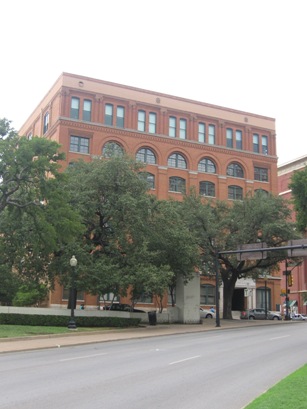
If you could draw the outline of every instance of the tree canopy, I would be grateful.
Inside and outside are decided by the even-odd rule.
[[[231,204],[219,201],[213,202],[204,200],[200,197],[193,194],[186,197],[185,202],[186,210],[185,215],[191,229],[197,237],[201,256],[204,269],[214,274],[214,258],[218,255],[220,277],[223,283],[223,318],[232,318],[231,308],[234,289],[238,279],[248,277],[257,278],[261,272],[276,269],[280,261],[284,260],[285,256],[283,251],[270,252],[266,259],[253,261],[247,260],[237,261],[237,254],[220,255],[223,251],[237,250],[240,245],[264,241],[268,247],[278,247],[284,245],[288,240],[296,237],[295,226],[290,221],[290,210],[286,203],[279,197],[258,193],[253,196],[247,197],[241,201],[235,201]]]
[[[289,186],[292,191],[293,202],[294,204],[294,208],[296,212],[296,220],[298,228],[301,232],[306,233],[307,227],[307,166],[303,170],[295,172],[292,176]]]
[[[18,275],[20,280],[27,281],[35,280],[48,283],[52,282],[51,271],[49,265],[53,255],[70,242],[82,229],[79,216],[67,201],[61,187],[64,175],[59,172],[60,162],[65,156],[59,152],[60,146],[56,143],[43,138],[34,138],[30,140],[20,136],[11,128],[9,120],[3,119],[0,122],[0,260],[1,268],[6,272],[10,271]]]

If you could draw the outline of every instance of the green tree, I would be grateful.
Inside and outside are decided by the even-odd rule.
[[[59,150],[60,146],[56,143],[43,138],[34,138],[30,140],[19,136],[10,126],[10,122],[3,118],[0,122],[0,247],[0,264],[7,271],[12,271],[20,275],[23,279],[36,280],[40,279],[47,284],[52,275],[52,262],[54,254],[59,252],[81,232],[82,228],[78,214],[67,201],[65,191],[63,195],[62,184],[65,176],[59,172],[60,168],[60,163],[64,156]]]
[[[101,160],[95,160],[89,163],[77,162],[67,170],[67,183],[65,189],[68,193],[72,204],[80,213],[85,230],[84,234],[80,235],[75,253],[78,259],[78,285],[89,292],[102,295],[109,291],[114,293],[119,291],[121,295],[125,295],[133,277],[139,275],[143,266],[149,264],[147,251],[148,235],[148,220],[150,213],[150,201],[147,192],[147,184],[139,175],[140,164],[124,156]]]
[[[68,180],[65,189],[68,193],[72,204],[80,212],[85,229],[85,233],[79,239],[75,253],[78,257],[78,284],[80,288],[101,296],[109,292],[118,295],[127,295],[128,288],[132,306],[145,294],[155,294],[160,306],[162,297],[166,294],[168,287],[174,288],[177,274],[183,274],[188,281],[193,271],[196,251],[190,231],[182,225],[179,202],[160,202],[148,193],[148,184],[142,176],[142,165],[125,156],[115,156],[108,159],[94,161],[89,163],[77,162],[67,170]]]
[[[219,201],[215,202],[206,201],[192,193],[185,201],[187,220],[191,229],[198,238],[201,260],[214,274],[215,257],[218,256],[219,272],[223,285],[223,318],[232,319],[232,301],[235,285],[238,279],[250,277],[255,278],[264,271],[272,271],[278,268],[278,263],[285,259],[286,255],[284,251],[269,252],[266,259],[252,261],[248,260],[237,261],[237,254],[221,254],[219,252],[237,250],[241,244],[255,243],[260,240],[266,243],[268,247],[279,247],[284,245],[287,241],[296,237],[295,226],[290,220],[290,209],[282,199],[271,195],[257,194],[252,197],[247,197],[241,201],[234,201],[231,206],[228,202]]]
[[[294,206],[296,213],[296,220],[298,228],[301,232],[306,233],[307,227],[307,166],[303,170],[296,172],[292,175],[291,182],[289,186],[292,191],[292,195]]]
[[[160,268],[167,266],[172,274],[169,278],[167,287],[172,301],[172,305],[175,306],[175,291],[177,280],[179,276],[183,277],[184,281],[187,282],[192,278],[193,274],[197,268],[199,262],[197,242],[195,238],[194,233],[190,230],[188,225],[184,223],[184,215],[185,209],[180,201],[160,201],[152,199],[149,248],[151,255],[153,264]]]

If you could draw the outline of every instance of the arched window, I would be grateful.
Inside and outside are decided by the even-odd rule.
[[[140,148],[136,155],[136,160],[140,161],[144,163],[151,164],[156,164],[156,158],[154,153],[151,149],[147,148]]]
[[[201,285],[200,290],[200,304],[203,305],[215,305],[215,287],[212,285],[204,284],[206,285]]]
[[[169,191],[176,192],[185,193],[186,191],[186,180],[180,177],[170,177],[169,180]]]
[[[175,154],[170,155],[168,159],[168,166],[178,168],[185,169],[187,168],[187,164],[185,159],[182,155],[178,153],[173,153]]]
[[[269,192],[263,189],[256,189],[255,192],[255,194],[262,195],[266,197],[269,195]]]
[[[124,150],[121,145],[120,146],[117,142],[111,141],[105,144],[102,151],[102,155],[106,158],[108,158],[116,156],[123,156],[124,152]]]
[[[199,193],[202,195],[206,196],[215,197],[215,187],[214,183],[207,181],[201,181],[199,184]]]
[[[216,173],[216,167],[213,161],[208,158],[202,158],[198,164],[198,171],[209,173]]]
[[[243,168],[238,163],[232,162],[234,163],[229,164],[227,168],[227,175],[230,176],[241,178],[245,177],[244,176]]]
[[[243,189],[239,186],[233,185],[228,187],[228,199],[235,200],[243,200]]]

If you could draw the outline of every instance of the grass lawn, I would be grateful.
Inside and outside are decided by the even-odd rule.
[[[7,338],[22,337],[39,335],[60,334],[70,333],[73,332],[66,327],[56,327],[40,326],[6,325],[0,325],[0,339]],[[108,329],[110,328],[78,328],[77,331],[80,332],[99,331]]]
[[[280,408],[291,409],[307,409],[307,365],[304,366],[278,383],[264,394],[260,396],[247,406],[244,409],[276,409]]]

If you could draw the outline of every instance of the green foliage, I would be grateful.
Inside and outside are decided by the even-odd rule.
[[[298,228],[302,232],[306,232],[307,228],[307,167],[305,167],[304,170],[295,172],[292,176],[291,181],[289,187],[292,191],[292,195],[295,211],[296,209],[296,220]]]
[[[78,214],[68,202],[62,188],[65,176],[59,173],[60,161],[64,158],[64,154],[59,152],[60,146],[55,142],[42,138],[34,138],[30,140],[20,136],[11,128],[9,120],[1,119],[0,124],[0,231],[0,263],[6,271],[13,271],[19,274],[23,280],[30,279],[48,281],[52,281],[55,272],[52,268],[53,255],[62,251],[63,247],[75,239],[75,236],[81,234],[82,228]]]
[[[179,208],[174,204],[161,204],[147,192],[147,183],[140,175],[141,165],[125,156],[115,157],[105,160],[95,160],[90,163],[78,162],[67,169],[65,189],[69,196],[71,204],[79,211],[86,231],[75,243],[76,251],[69,254],[76,254],[78,261],[78,286],[93,294],[103,295],[110,292],[116,295],[125,295],[132,284],[131,301],[133,305],[143,293],[164,294],[176,274],[183,273],[188,278],[193,268],[192,255],[183,249],[190,247],[184,235],[191,233],[180,225]],[[67,258],[66,249],[59,256]],[[188,263],[184,257],[189,257]]]
[[[184,202],[186,220],[198,241],[201,257],[201,264],[205,266],[214,274],[214,260],[218,252],[237,250],[241,244],[255,243],[261,240],[266,243],[268,247],[278,247],[284,245],[289,240],[297,237],[294,223],[290,223],[290,210],[285,202],[281,198],[270,195],[256,194],[241,201],[234,201],[231,206],[228,202],[217,201],[215,202],[205,201],[201,198],[192,193]],[[284,251],[269,252],[267,259],[251,261],[237,261],[237,254],[228,255],[218,254],[220,275],[223,282],[224,305],[223,318],[231,318],[231,303],[236,281],[241,278],[251,277],[256,279],[262,271],[273,271],[286,256]]]
[[[43,301],[44,301],[48,293],[48,287],[40,283],[36,283],[32,281],[29,283],[21,285],[16,294],[13,300],[13,306],[30,306],[39,305]]]
[[[66,316],[46,315],[24,314],[20,314],[0,313],[0,325],[19,325],[42,326],[65,326],[67,327],[70,317]],[[142,319],[136,318],[106,317],[76,317],[75,320],[78,327],[137,327],[140,323]]]
[[[244,409],[274,409],[278,408],[297,409],[306,409],[306,393],[307,371],[307,365],[304,366],[278,383],[261,396],[260,396],[251,403]]]
[[[0,284],[1,282],[0,289],[0,305],[12,305],[13,299],[17,291],[20,284],[19,280],[17,275],[13,273],[9,268],[8,270],[6,265],[1,265],[0,263]]]

